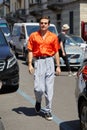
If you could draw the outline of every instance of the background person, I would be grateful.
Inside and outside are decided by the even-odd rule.
[[[55,71],[54,62],[54,58],[55,56],[56,65],[57,63],[56,74],[58,74],[59,75],[61,71],[60,68],[60,60],[58,51],[60,46],[59,47],[58,37],[53,33],[48,30],[49,24],[50,26],[50,21],[48,17],[43,16],[40,20],[39,24],[40,26],[40,30],[37,31],[32,33],[29,38],[28,43],[28,58],[29,62],[28,66],[29,72],[31,75],[34,71],[34,91],[36,100],[35,109],[37,113],[40,112],[41,107],[42,95],[44,94],[46,101],[45,114],[45,118],[48,120],[52,120],[52,112],[51,114],[52,108],[52,101],[53,95],[54,77]],[[32,65],[32,60],[34,57],[34,69]]]
[[[72,76],[73,74],[71,71],[70,65],[68,59],[65,49],[66,35],[68,31],[70,28],[68,24],[64,24],[62,27],[62,29],[61,33],[58,35],[60,46],[59,54],[61,58],[62,57],[66,65],[66,66],[68,73],[69,76]]]

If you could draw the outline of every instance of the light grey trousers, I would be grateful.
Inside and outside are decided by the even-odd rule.
[[[53,94],[54,80],[54,61],[53,57],[50,57],[48,58],[35,60],[34,65],[35,69],[34,78],[34,89],[36,100],[37,102],[41,102],[42,98],[43,93],[45,96],[46,104],[45,111],[47,112],[51,112],[52,110],[51,111],[52,103]]]

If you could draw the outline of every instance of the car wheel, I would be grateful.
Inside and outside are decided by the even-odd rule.
[[[0,94],[12,93],[17,91],[19,87],[19,83],[18,85],[12,86],[6,85],[2,85],[1,89],[0,90]]]
[[[5,130],[4,126],[1,120],[0,121],[0,130]]]
[[[26,55],[26,63],[28,66],[28,55]]]
[[[14,54],[15,54],[15,47],[13,45],[11,48]]]
[[[81,130],[87,130],[87,102],[85,101],[81,104],[80,111],[80,124]]]
[[[18,58],[18,53],[16,51],[15,54],[16,58]]]
[[[28,64],[28,53],[26,51],[25,55],[25,59],[27,66]]]
[[[18,90],[19,86],[19,83],[18,85],[12,86],[10,86],[10,87],[12,91],[12,92],[16,92]]]
[[[15,47],[14,48],[14,53],[16,57],[17,58],[18,58],[18,54]]]

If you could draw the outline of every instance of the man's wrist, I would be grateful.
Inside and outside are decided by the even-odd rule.
[[[60,65],[55,65],[58,67],[60,67]]]
[[[29,65],[32,65],[32,62],[28,62]]]

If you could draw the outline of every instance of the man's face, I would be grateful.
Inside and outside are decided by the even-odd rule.
[[[48,19],[41,19],[40,24],[40,29],[43,31],[47,30],[49,26]]]

